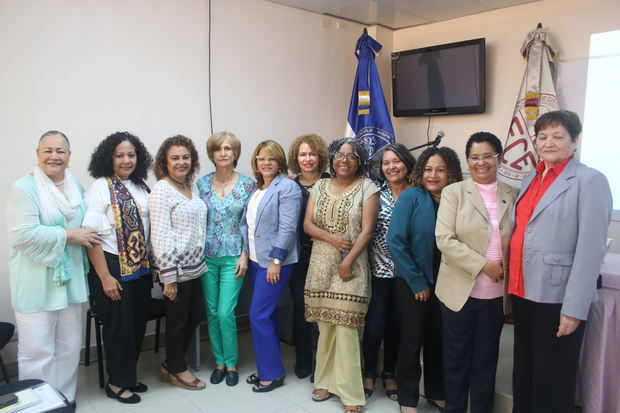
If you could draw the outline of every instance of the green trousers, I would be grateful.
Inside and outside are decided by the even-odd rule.
[[[235,314],[239,293],[242,286],[244,277],[235,279],[235,269],[239,256],[225,256],[205,259],[208,270],[202,277],[202,285],[205,297],[208,328],[212,350],[217,365],[224,365],[228,367],[236,366],[238,358],[238,351],[237,328]]]

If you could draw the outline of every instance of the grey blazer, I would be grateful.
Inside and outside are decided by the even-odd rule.
[[[562,303],[561,313],[582,320],[587,320],[590,304],[598,298],[596,291],[596,283],[606,246],[607,233],[612,209],[612,197],[606,177],[598,171],[582,164],[573,158],[568,163],[563,171],[555,180],[538,203],[525,229],[523,248],[523,270],[525,299],[541,303]],[[523,180],[517,203],[519,202],[537,174],[535,169],[532,174]],[[517,209],[513,209],[513,219]]]
[[[255,230],[255,246],[258,264],[266,269],[273,258],[281,259],[283,265],[293,264],[298,261],[299,244],[298,223],[301,206],[302,194],[298,184],[281,173],[276,176],[258,205]],[[247,203],[240,222],[240,228],[244,241],[244,249],[249,255],[248,246],[248,228],[246,219],[247,209]]]

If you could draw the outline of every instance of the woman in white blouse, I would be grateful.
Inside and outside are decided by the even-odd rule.
[[[150,264],[148,257],[149,223],[148,198],[150,190],[145,182],[152,159],[142,142],[136,137],[126,132],[117,132],[104,139],[93,152],[88,168],[91,176],[97,179],[87,191],[85,199],[86,211],[83,226],[96,229],[102,242],[87,251],[92,265],[88,277],[90,290],[97,311],[103,322],[103,337],[108,377],[106,395],[123,403],[138,403],[141,399],[136,393],[147,391],[147,386],[137,380],[137,363],[145,331],[148,315],[148,306],[152,284]]]
[[[205,317],[204,297],[200,278],[207,270],[204,258],[204,252],[206,225],[206,205],[201,199],[193,179],[200,166],[197,152],[191,140],[184,136],[178,135],[165,140],[160,147],[156,156],[154,170],[158,181],[154,187],[149,199],[149,207],[151,219],[151,240],[153,251],[154,271],[158,274],[165,299],[167,320],[165,337],[166,345],[166,359],[161,368],[161,377],[163,381],[171,381],[173,385],[192,390],[200,390],[205,388],[205,382],[197,378],[189,371],[184,357],[196,327]]]

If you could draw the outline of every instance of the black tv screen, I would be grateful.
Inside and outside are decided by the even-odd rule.
[[[395,117],[408,116],[421,116],[443,114],[483,113],[485,109],[485,38],[471,40],[392,53],[393,112]]]

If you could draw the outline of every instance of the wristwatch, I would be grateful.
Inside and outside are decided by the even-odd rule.
[[[274,264],[279,265],[281,264],[281,260],[277,258],[274,258],[273,261]]]

